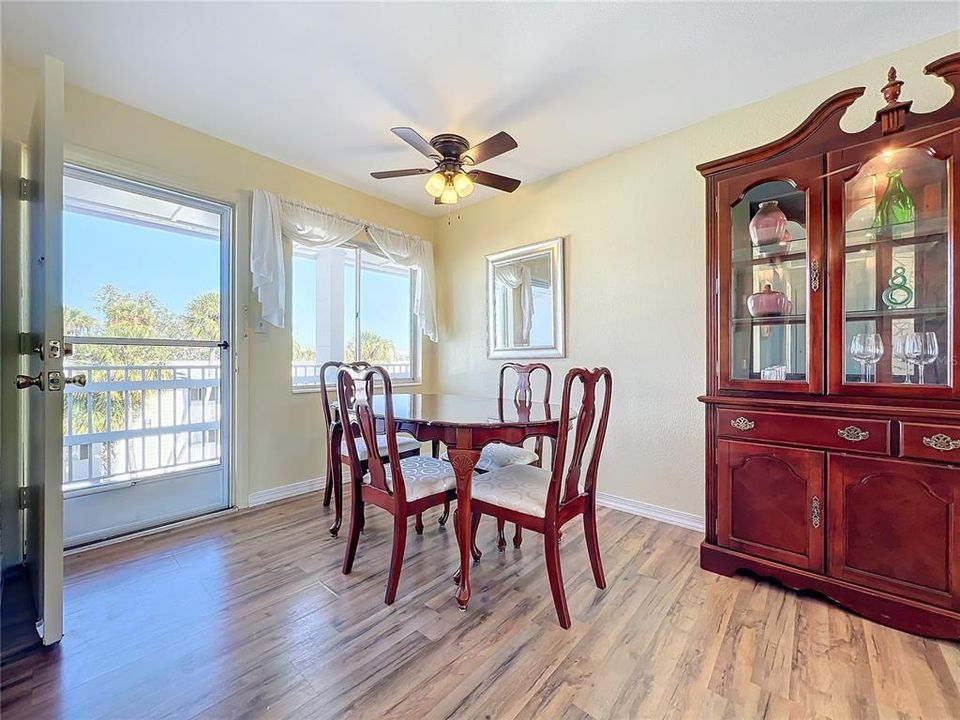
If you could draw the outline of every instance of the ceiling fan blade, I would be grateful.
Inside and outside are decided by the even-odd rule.
[[[512,136],[505,132],[501,131],[495,135],[463,152],[460,157],[461,161],[469,165],[475,165],[507,152],[518,147],[517,143]]]
[[[476,183],[487,186],[506,192],[512,192],[520,186],[521,181],[519,180],[500,175],[479,170],[472,170],[466,174]]]
[[[438,160],[441,159],[441,154],[425,139],[421,135],[411,128],[407,127],[393,127],[391,131],[425,156]]]
[[[416,168],[418,169],[408,169],[389,171],[372,172],[371,177],[378,179],[383,179],[408,176],[420,175],[432,173],[433,169]]]

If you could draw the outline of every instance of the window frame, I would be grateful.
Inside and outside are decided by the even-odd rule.
[[[414,309],[415,304],[418,269],[414,268],[406,268],[391,262],[392,266],[407,272],[410,280],[409,310],[410,324],[410,372],[408,376],[391,376],[392,383],[396,386],[409,386],[421,384],[422,335]],[[342,362],[357,362],[363,359],[359,357],[361,349],[362,325],[361,319],[363,282],[362,284],[363,252],[382,258],[383,256],[371,251],[368,244],[360,242],[348,242],[336,249],[349,251],[353,254],[354,278],[354,322],[351,329],[355,334],[355,357],[351,359],[343,358]],[[320,382],[309,384],[294,384],[291,374],[291,392],[295,394],[321,392]],[[291,352],[293,347],[293,305],[295,297],[291,296]],[[348,324],[344,322],[344,338],[348,337]],[[317,357],[317,366],[327,361]],[[298,248],[295,244],[292,253],[296,256]],[[290,277],[293,283],[292,267]],[[291,369],[294,362],[291,356]]]

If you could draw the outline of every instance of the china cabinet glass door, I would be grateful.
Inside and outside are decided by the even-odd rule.
[[[718,183],[720,244],[719,257],[720,353],[720,388],[815,393],[822,391],[822,274],[821,262],[822,162],[817,158],[769,168]]]
[[[928,145],[909,146],[903,141],[837,153],[829,158],[830,166],[839,168],[830,180],[831,316],[831,393],[930,397],[954,395],[955,383],[955,264],[951,215],[953,138],[948,136]]]

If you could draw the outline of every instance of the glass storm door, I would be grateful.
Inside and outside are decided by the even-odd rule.
[[[954,312],[958,280],[955,253],[958,220],[952,203],[960,190],[954,167],[956,147],[955,133],[924,141],[908,135],[832,154],[828,157],[831,248],[831,282],[830,393],[839,394],[927,397],[950,397],[958,394],[955,366],[958,328]]]
[[[764,169],[718,183],[719,263],[719,372],[721,389],[767,390],[773,392],[822,393],[822,342],[824,279],[822,272],[822,163],[818,157]]]
[[[232,231],[231,208],[219,203],[77,166],[67,166],[64,176],[64,334],[73,349],[66,365],[87,376],[86,386],[71,386],[64,396],[63,480],[65,543],[68,548],[224,509],[231,504],[229,488],[230,427],[229,270]]]

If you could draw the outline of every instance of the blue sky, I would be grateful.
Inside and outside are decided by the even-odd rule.
[[[363,293],[361,313],[361,323],[363,331],[372,331],[391,340],[400,352],[410,353],[410,322],[407,312],[409,308],[410,284],[408,277],[370,271],[362,273]],[[308,260],[294,261],[291,276],[293,298],[292,317],[293,337],[303,348],[314,348],[316,316],[316,298],[314,292],[314,268]],[[354,325],[355,269],[349,265],[344,272],[344,316],[345,342],[352,338]],[[403,314],[398,318],[398,310]]]
[[[64,305],[77,308],[97,317],[94,294],[102,285],[111,284],[124,292],[135,293],[150,292],[172,311],[182,313],[190,299],[206,292],[220,290],[219,241],[71,212],[64,212]]]
[[[218,291],[220,286],[220,245],[217,239],[200,237],[72,212],[64,212],[64,304],[97,317],[95,294],[103,285],[110,284],[127,293],[150,292],[172,311],[182,313],[191,299],[205,292]],[[409,324],[405,312],[409,303],[409,282],[406,278],[382,273],[365,272],[364,279],[363,327],[391,339],[399,350],[409,353]],[[293,285],[293,330],[295,339],[304,347],[314,347],[315,301],[310,273],[295,264],[291,278]],[[353,309],[349,304],[345,309],[347,327],[352,328]],[[397,311],[401,297],[404,304],[403,320],[398,322]],[[353,298],[352,272],[344,295]]]

